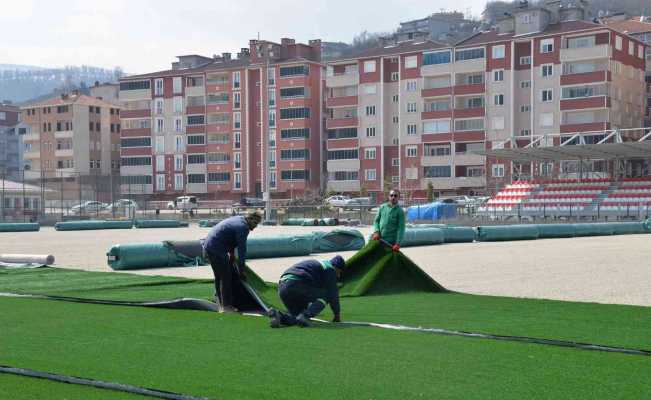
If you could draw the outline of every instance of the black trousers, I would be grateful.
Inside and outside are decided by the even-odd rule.
[[[296,317],[301,313],[309,318],[316,316],[325,308],[325,302],[322,298],[323,294],[323,290],[312,286],[299,280],[286,280],[279,283],[279,296],[289,312],[289,314],[281,312],[281,323],[285,325],[296,325]]]
[[[237,274],[234,271],[233,265],[231,265],[228,254],[220,255],[206,253],[211,264],[214,276],[215,292],[215,296],[218,297],[222,306],[233,306],[233,280]]]

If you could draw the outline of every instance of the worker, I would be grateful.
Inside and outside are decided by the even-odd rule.
[[[203,248],[210,262],[215,277],[215,302],[219,304],[220,312],[236,312],[237,310],[233,305],[233,280],[246,280],[245,272],[246,250],[247,236],[261,221],[261,215],[255,211],[249,213],[245,216],[233,216],[222,221],[212,228],[203,243]],[[235,266],[235,247],[238,251],[237,264]]]
[[[334,314],[333,322],[341,322],[338,285],[336,281],[340,278],[346,262],[338,255],[329,260],[307,260],[299,262],[288,269],[281,275],[278,292],[280,297],[289,312],[285,313],[272,308],[267,315],[271,318],[270,325],[274,329],[282,325],[287,326],[298,325],[302,327],[307,327],[311,325],[309,320],[317,315],[329,304]]]
[[[391,190],[389,194],[389,201],[381,205],[374,221],[374,231],[372,235],[372,240],[378,240],[382,239],[392,245],[393,251],[399,251],[401,242],[405,232],[405,215],[403,209],[398,205],[399,197],[399,192],[396,190]]]

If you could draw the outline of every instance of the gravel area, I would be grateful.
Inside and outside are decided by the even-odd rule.
[[[406,248],[402,251],[449,290],[476,294],[651,306],[651,235],[623,235],[614,236],[524,241],[452,244]],[[111,271],[106,262],[106,252],[113,244],[170,240],[189,240],[203,238],[209,230],[194,225],[189,228],[162,229],[82,231],[62,232],[46,227],[39,232],[0,233],[0,253],[12,253],[55,254],[57,266],[99,271]],[[249,265],[266,280],[275,281],[285,268],[304,257],[250,260]],[[129,272],[151,275],[166,275],[202,278],[213,278],[210,266],[199,267],[156,269]],[[277,227],[263,226],[253,232],[254,237],[334,229],[330,227]],[[366,236],[370,233],[370,227],[360,227],[360,231]],[[349,257],[354,252],[343,252],[343,257]],[[328,254],[318,254],[313,257],[328,257]]]

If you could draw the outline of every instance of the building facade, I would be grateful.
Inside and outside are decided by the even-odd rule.
[[[492,192],[506,183],[514,176],[522,179],[549,175],[562,169],[561,165],[514,165],[486,159],[474,152],[501,147],[522,147],[530,144],[548,146],[561,144],[560,133],[570,139],[575,132],[642,127],[645,111],[645,44],[605,26],[583,21],[579,10],[572,8],[555,13],[544,8],[520,8],[493,30],[479,33],[453,46],[447,46],[433,42],[405,42],[328,62],[326,82],[328,186],[330,190],[349,192],[366,191],[378,194],[388,185],[393,185],[418,197],[424,197],[429,182],[439,195]]]
[[[245,197],[261,197],[268,189],[272,198],[291,198],[319,193],[322,184],[321,167],[322,98],[323,66],[321,62],[321,43],[318,39],[302,45],[291,39],[282,39],[280,43],[254,39],[234,59],[229,52],[210,58],[196,55],[180,56],[170,70],[121,78],[119,100],[123,104],[121,140],[121,192],[133,195],[151,195],[155,198],[166,199],[185,194],[198,195],[201,199],[235,200]]]
[[[64,200],[75,199],[96,199],[95,190],[105,177],[119,176],[120,112],[119,106],[89,96],[72,93],[49,99],[22,107],[22,117],[29,130],[23,137],[24,151],[25,178],[29,180],[47,180],[61,191]],[[95,184],[83,189],[83,182],[92,180]]]
[[[23,160],[22,147],[22,138],[29,128],[20,122],[20,109],[8,102],[0,102],[0,180],[3,176],[9,179],[18,179],[22,176],[21,172]]]

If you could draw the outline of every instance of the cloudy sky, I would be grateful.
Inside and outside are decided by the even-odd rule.
[[[259,34],[262,39],[277,41],[282,37],[293,37],[302,42],[316,38],[329,41],[350,41],[354,35],[362,31],[393,31],[400,21],[423,17],[442,8],[453,9],[479,16],[485,4],[485,0],[344,0],[291,1],[287,0],[258,1],[246,0],[193,0],[189,1],[155,0],[0,0],[0,29],[3,38],[0,47],[0,64],[19,64],[54,67],[82,64],[110,68],[119,66],[129,73],[142,73],[168,68],[176,55],[187,54],[210,55],[227,51],[236,52]]]

